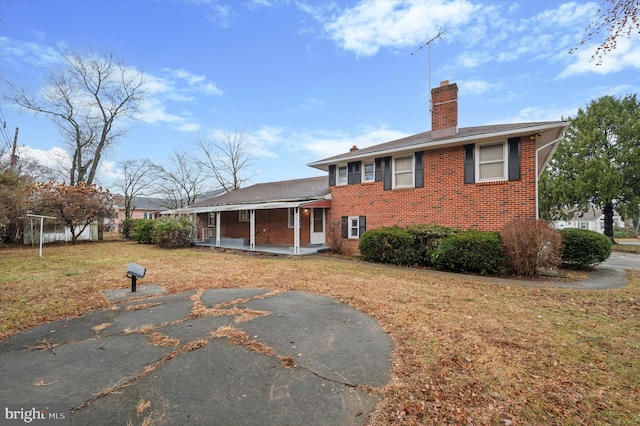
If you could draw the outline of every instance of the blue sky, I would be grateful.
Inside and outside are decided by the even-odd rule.
[[[594,99],[605,95],[622,96],[640,91],[640,34],[619,40],[617,50],[606,55],[601,66],[589,60],[600,38],[593,39],[571,56],[567,52],[582,39],[587,25],[596,15],[599,1],[432,1],[366,0],[360,1],[276,0],[0,0],[0,78],[37,93],[55,67],[61,65],[56,46],[80,52],[113,53],[133,70],[144,72],[148,92],[137,119],[127,123],[128,131],[103,160],[99,183],[110,188],[119,177],[118,161],[147,158],[164,166],[175,150],[192,151],[196,138],[242,131],[254,154],[251,184],[322,175],[305,164],[348,151],[352,145],[367,146],[430,130],[429,88],[446,79],[459,85],[459,127],[501,123],[556,120],[570,116]],[[5,136],[11,139],[19,126],[20,155],[45,161],[63,147],[60,134],[47,118],[21,112],[2,98],[0,104]],[[431,78],[427,49],[418,49],[442,28],[449,28],[444,37],[431,45]]]

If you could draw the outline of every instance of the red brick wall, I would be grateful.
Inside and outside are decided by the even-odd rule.
[[[397,225],[402,227],[412,224],[436,224],[462,229],[499,230],[505,224],[515,218],[536,218],[535,183],[535,144],[527,137],[521,139],[521,180],[484,183],[464,184],[464,150],[462,146],[428,151],[424,152],[424,167],[425,183],[423,188],[383,190],[383,183],[379,182],[330,187],[332,194],[332,206],[329,212],[329,221],[339,221],[342,216],[366,216],[366,225],[368,229]],[[357,252],[358,240],[344,240],[351,254]]]
[[[255,210],[255,240],[256,244],[265,244],[289,246],[293,246],[294,242],[294,232],[293,228],[288,228],[288,218],[287,209],[272,209],[268,210]],[[220,227],[226,231],[220,235],[233,238],[245,238],[250,242],[250,223],[238,221],[239,215],[237,211],[221,212]],[[301,209],[300,220],[301,224],[300,241],[301,246],[305,246],[310,244],[310,218],[308,210]],[[206,227],[206,215],[199,215],[198,227]]]

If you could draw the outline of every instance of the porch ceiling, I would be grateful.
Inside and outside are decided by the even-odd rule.
[[[193,214],[213,212],[248,210],[277,209],[300,207],[314,202],[314,200],[303,200],[301,201],[293,201],[271,202],[264,203],[242,204],[219,205],[215,206],[206,206],[164,211],[162,214]],[[317,200],[321,202],[325,200]]]

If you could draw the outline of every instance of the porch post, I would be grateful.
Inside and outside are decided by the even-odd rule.
[[[250,250],[255,250],[255,210],[251,208],[250,213]]]
[[[294,254],[299,255],[300,253],[300,208],[298,205],[294,210],[294,246],[293,248]]]
[[[220,247],[221,241],[220,229],[221,221],[221,212],[215,212],[216,216],[216,246],[219,247]]]

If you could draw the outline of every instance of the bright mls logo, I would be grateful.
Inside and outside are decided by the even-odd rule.
[[[49,425],[56,426],[69,425],[68,407],[64,404],[34,404],[30,405],[12,404],[7,404],[3,408],[0,419],[0,425],[34,424],[41,426]]]

